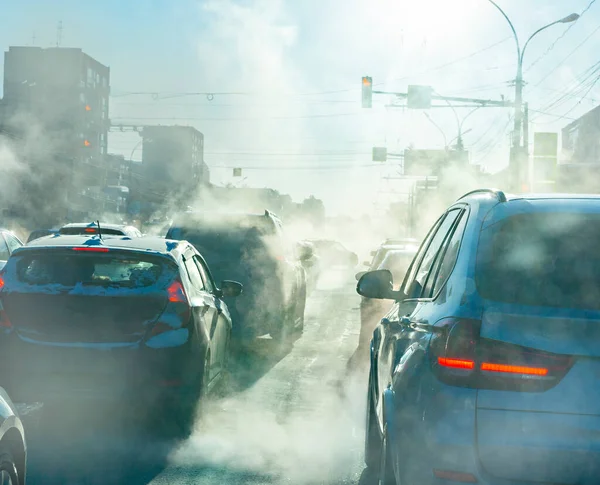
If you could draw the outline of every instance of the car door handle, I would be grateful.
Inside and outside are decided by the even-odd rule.
[[[407,325],[412,329],[419,332],[443,333],[444,333],[444,330],[426,322],[427,321],[420,321],[414,320],[407,318]]]

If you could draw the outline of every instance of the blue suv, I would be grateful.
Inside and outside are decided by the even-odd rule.
[[[392,275],[386,269],[363,274],[356,289],[364,297],[395,300],[395,304],[372,334],[366,421],[365,460],[371,477],[381,484],[519,484],[530,483],[585,484],[600,483],[600,197],[583,195],[537,195],[509,196],[494,190],[478,190],[464,195],[437,220],[422,243],[399,290],[394,290]]]

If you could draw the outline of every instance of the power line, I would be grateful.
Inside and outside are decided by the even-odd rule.
[[[595,34],[600,30],[600,25],[595,29],[579,44],[564,58],[557,64],[536,83],[534,87],[538,86],[548,79],[548,77],[566,61],[582,46]]]
[[[230,170],[236,168],[240,168],[243,170],[264,170],[273,171],[296,170],[343,170],[369,168],[377,167],[382,168],[382,163],[375,163],[373,164],[357,164],[335,165],[328,165],[307,166],[305,165],[295,166],[225,166],[209,165],[209,169],[225,169]]]
[[[600,75],[595,78],[579,101],[565,113],[561,117],[566,118],[568,114],[570,114],[575,108],[581,104],[581,102],[593,88],[600,79]]]
[[[160,98],[156,100],[137,102],[123,102],[117,101],[112,103],[120,107],[121,106],[140,106],[169,107],[178,107],[182,106],[189,107],[200,107],[204,108],[223,107],[262,107],[271,105],[276,106],[280,106],[280,102],[241,103],[216,103],[212,102],[196,103],[183,102],[181,103],[161,103],[162,99]],[[315,105],[338,104],[356,104],[357,100],[315,100],[311,101],[301,100],[296,101],[305,105]]]
[[[371,152],[357,151],[333,151],[315,152],[211,152],[209,151],[204,153],[207,155],[213,155],[236,156],[240,155],[247,156],[333,156],[331,155],[338,156],[365,155],[371,156]]]
[[[111,118],[114,120],[161,121],[257,121],[272,120],[295,119],[304,119],[323,118],[336,117],[355,116],[369,114],[361,111],[356,112],[323,114],[287,116],[254,117],[237,118],[225,117],[218,118],[180,117],[119,117]]]
[[[557,37],[553,43],[547,48],[545,52],[541,55],[531,64],[529,66],[525,71],[525,73],[531,69],[554,48],[557,43],[574,27],[577,22],[573,22],[565,29],[561,35]],[[580,18],[587,12],[596,1],[597,0],[591,0],[587,6],[579,15]]]
[[[594,77],[600,70],[600,61],[586,69],[586,71],[579,75],[576,79],[577,83],[565,91],[561,92],[559,96],[555,96],[552,100],[542,107],[539,111],[543,113],[559,107],[567,102],[571,98],[580,96],[586,88],[590,86],[590,83],[595,83]]]
[[[485,47],[465,56],[458,58],[448,62],[426,70],[420,72],[410,76],[406,76],[401,78],[396,79],[393,81],[400,81],[412,78],[435,71],[440,70],[473,57],[481,53],[491,49],[505,42],[511,38],[510,36],[499,41]]]
[[[131,96],[142,96],[140,95],[152,96],[153,100],[169,99],[181,97],[200,96],[207,96],[210,100],[215,96],[245,96],[268,95],[272,97],[273,93],[246,91],[248,92],[238,91],[210,91],[188,92],[171,92],[149,91],[139,91],[135,92],[124,92],[120,94],[111,94],[111,98],[117,98]],[[352,92],[358,91],[358,88],[328,90],[300,93],[282,93],[280,97],[312,96],[319,95],[325,95]]]
[[[574,120],[575,118],[568,117],[565,115],[569,113],[566,113],[562,115],[558,115],[544,111],[537,110],[529,108],[529,111],[540,114],[560,119],[563,119]],[[537,118],[538,117],[534,118],[537,119]]]

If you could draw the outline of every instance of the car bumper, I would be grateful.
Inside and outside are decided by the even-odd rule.
[[[0,383],[15,402],[51,401],[68,399],[115,400],[121,401],[154,399],[168,393],[176,393],[184,389],[188,346],[156,349],[149,348],[139,343],[117,347],[85,345],[64,347],[45,343],[35,343],[21,340],[14,332],[9,338],[4,337],[0,343]]]
[[[494,411],[491,417],[477,410],[477,390],[450,386],[444,384],[437,380],[429,370],[424,370],[418,380],[418,389],[412,389],[403,395],[388,391],[386,398],[386,410],[389,437],[396,474],[406,482],[428,485],[455,485],[461,483],[476,483],[486,485],[521,485],[545,483],[565,483],[590,484],[598,483],[598,450],[591,450],[593,439],[587,439],[585,443],[580,442],[582,455],[577,463],[570,463],[558,456],[566,457],[569,453],[558,453],[560,446],[565,451],[570,451],[564,441],[572,442],[575,434],[589,437],[599,429],[597,417],[590,426],[591,417],[566,417],[561,421],[565,434],[561,443],[544,439],[548,436],[530,437],[520,428],[516,428],[515,412]],[[510,457],[502,469],[493,469],[482,462],[481,450],[482,446],[496,457],[497,461]],[[527,465],[531,474],[523,473],[518,479],[504,478],[500,475],[510,468],[518,468]],[[529,427],[538,422],[549,421],[544,427],[550,429],[551,416],[534,416],[534,420],[523,417]],[[482,443],[481,432],[483,428],[498,425],[499,421],[503,423],[494,434],[486,433],[487,441]],[[574,465],[579,469],[575,480],[562,480]],[[540,480],[541,475],[547,478],[547,470],[554,470],[554,480]],[[584,422],[589,429],[585,432],[580,428]]]

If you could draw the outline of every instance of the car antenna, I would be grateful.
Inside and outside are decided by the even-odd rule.
[[[103,240],[102,239],[102,236],[100,224],[99,220],[96,221],[98,228],[98,233],[99,239]]]

